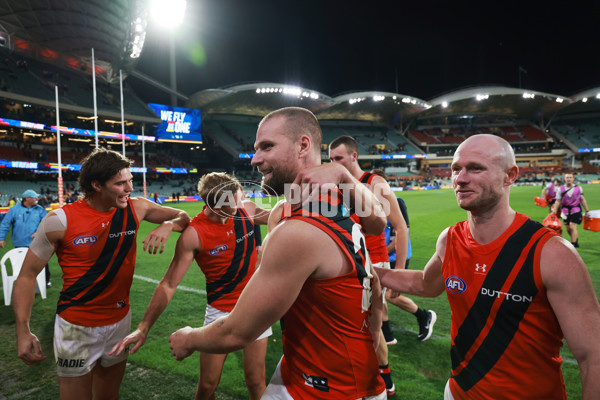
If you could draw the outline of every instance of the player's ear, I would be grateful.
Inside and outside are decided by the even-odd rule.
[[[302,135],[299,140],[299,155],[301,158],[304,157],[310,153],[311,149],[311,141],[310,137],[306,135]]]
[[[518,179],[519,175],[519,170],[517,166],[513,165],[514,166],[509,167],[507,171],[506,172],[506,183],[509,187],[511,185]]]
[[[92,187],[96,192],[100,192],[102,188],[102,185],[96,180],[95,180],[91,182]]]

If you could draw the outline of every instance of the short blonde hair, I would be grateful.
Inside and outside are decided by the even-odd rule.
[[[227,196],[227,198],[236,194],[238,190],[242,190],[242,187],[236,178],[226,173],[216,172],[212,172],[202,176],[198,183],[198,193],[209,208],[213,208],[222,200],[222,196]]]

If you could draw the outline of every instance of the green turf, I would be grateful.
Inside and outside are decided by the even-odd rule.
[[[121,390],[121,399],[193,399],[199,370],[197,353],[182,362],[176,362],[170,354],[167,338],[175,330],[186,325],[199,326],[202,322],[206,296],[191,292],[178,291],[173,300],[151,331],[145,346],[130,358]],[[414,316],[395,308],[390,308],[390,317],[398,344],[389,348],[390,365],[397,390],[397,399],[440,399],[450,370],[450,313],[446,296],[432,299],[412,297],[421,308],[436,310],[438,318],[432,338],[422,343],[416,340],[417,325]],[[32,331],[38,336],[49,359],[37,366],[26,366],[16,356],[14,317],[11,307],[0,306],[0,338],[4,340],[0,350],[0,398],[58,399],[58,386],[53,364],[52,337],[54,316],[61,280],[58,266],[54,256],[50,263],[53,284],[45,301],[36,295],[31,322]],[[457,206],[452,190],[404,192],[398,194],[406,201],[410,217],[413,252],[411,268],[422,268],[433,253],[436,239],[442,229],[464,219],[467,215]],[[243,377],[241,352],[235,352],[228,357],[217,395],[218,399],[247,399]],[[163,255],[149,255],[138,251],[136,274],[156,280],[160,280],[171,259],[177,234],[173,234]],[[600,293],[599,233],[584,231],[580,228],[580,253],[589,268],[596,293]],[[541,187],[514,187],[512,191],[512,207],[540,221],[547,215],[547,210],[534,205],[533,198],[541,193]],[[131,294],[134,328],[141,318],[155,287],[153,283],[134,278]],[[581,398],[581,386],[578,368],[570,352],[565,346],[563,370],[569,399]],[[281,356],[281,331],[276,325],[269,343],[266,365],[268,380]],[[198,267],[193,266],[181,284],[190,288],[204,289],[204,279]],[[600,185],[583,185],[590,209],[600,209]],[[177,206],[194,215],[201,210],[201,203],[182,203]],[[142,223],[139,242],[152,228],[152,224]],[[9,239],[6,248],[0,250],[0,256],[12,245]]]

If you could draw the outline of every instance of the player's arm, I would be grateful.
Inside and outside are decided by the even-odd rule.
[[[546,193],[548,188],[546,187],[548,186],[544,186],[541,193],[541,197],[544,198],[545,198]]]
[[[402,263],[405,262],[408,250],[408,230],[405,219],[403,217],[395,195],[386,180],[379,176],[373,177],[372,185],[373,191],[383,206],[388,219],[396,232],[395,239],[396,260]]]
[[[288,215],[291,211],[291,205],[284,199],[278,201],[271,211],[269,217],[267,225],[268,225],[268,232],[272,232],[279,223],[286,209]]]
[[[553,237],[545,244],[541,254],[541,270],[542,280],[545,286],[548,299],[556,316],[571,351],[578,362],[582,383],[582,400],[600,399],[600,343],[597,339],[597,332],[600,332],[600,307],[586,266],[576,250],[562,237]]]
[[[25,258],[18,277],[15,281],[12,298],[17,338],[17,348],[18,356],[27,364],[36,364],[46,359],[38,339],[30,330],[29,324],[34,300],[37,275],[41,272],[54,253],[64,234],[66,228],[55,213],[50,213],[39,225],[36,236],[30,246]]]
[[[396,269],[393,270],[374,267],[380,279],[382,286],[389,288],[396,292],[424,297],[438,297],[445,289],[444,279],[441,271],[445,252],[447,236],[447,229],[440,234],[436,244],[436,251],[429,261],[426,265],[423,271],[418,270]]]
[[[581,210],[585,212],[586,215],[589,211],[589,208],[587,204],[587,202],[585,198],[582,193],[582,195],[580,197],[580,202],[583,207],[583,210]]]
[[[108,354],[118,356],[124,350],[133,345],[129,354],[133,354],[145,343],[149,331],[159,317],[168,305],[173,297],[177,287],[180,284],[193,262],[195,253],[201,249],[201,244],[194,228],[188,227],[179,238],[176,245],[175,253],[167,271],[155,290],[142,320],[137,327],[137,329],[114,346]]]
[[[242,203],[244,208],[249,214],[253,219],[254,224],[263,225],[267,225],[269,218],[271,210],[267,210],[260,207],[254,202],[250,200],[244,200]]]
[[[151,231],[143,242],[143,250],[151,254],[162,253],[166,243],[172,231],[181,232],[187,227],[190,221],[189,215],[184,211],[169,207],[159,205],[151,201],[144,198],[131,198],[137,215],[140,220],[145,220],[152,223],[159,224],[159,226]]]
[[[252,342],[264,331],[282,317],[294,302],[305,282],[317,269],[320,264],[325,243],[329,244],[319,229],[300,221],[291,220],[280,225],[268,235],[264,242],[260,266],[252,277],[242,293],[235,307],[228,316],[221,318],[202,328],[182,328],[171,335],[169,339],[172,351],[177,360],[181,360],[197,351],[209,353],[228,353],[245,347]]]
[[[325,192],[332,191],[337,187],[342,194],[344,202],[350,205],[360,219],[360,223],[365,233],[374,235],[378,235],[382,233],[387,222],[384,208],[377,197],[354,177],[350,173],[346,168],[337,163],[330,163],[307,169],[298,174],[293,184],[301,185],[302,191],[302,200],[312,197]]]
[[[559,190],[556,192],[556,196],[555,201],[552,207],[552,213],[556,213],[561,210],[561,205],[562,199],[560,190]]]
[[[377,349],[380,341],[380,335],[383,319],[384,303],[381,283],[376,272],[372,272],[373,277],[371,282],[372,286],[371,314],[369,318],[369,328],[375,350]]]

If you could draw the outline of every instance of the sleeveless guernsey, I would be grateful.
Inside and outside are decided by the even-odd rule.
[[[63,207],[67,220],[67,230],[56,252],[63,274],[64,285],[58,301],[57,314],[70,323],[82,326],[103,326],[116,323],[126,316],[130,309],[129,296],[134,271],[136,256],[136,239],[139,223],[132,205],[132,200],[128,198],[128,206],[124,209],[116,208],[108,212],[100,212],[92,208],[82,199]]]
[[[448,230],[447,242],[442,271],[452,312],[451,334],[452,344],[451,348],[452,374],[449,383],[454,399],[567,399],[560,366],[562,361],[560,354],[563,335],[546,295],[540,272],[540,255],[542,247],[555,233],[518,212],[511,226],[497,239],[486,245],[480,245],[471,236],[467,221],[460,222]]]
[[[254,232],[255,227],[252,220],[244,209],[238,208],[236,214],[228,219],[226,223],[222,224],[212,221],[202,212],[189,223],[196,231],[201,243],[201,251],[196,254],[195,259],[206,278],[207,302],[213,307],[225,312],[231,312],[245,286],[254,272],[257,259]]]
[[[294,399],[356,399],[381,393],[385,390],[385,385],[378,372],[378,363],[369,329],[369,321],[371,297],[371,282],[370,267],[360,226],[347,217],[341,204],[332,205],[336,215],[326,217],[312,204],[293,211],[291,215],[282,220],[297,219],[315,226],[328,234],[342,250],[352,265],[352,271],[347,274],[332,278],[307,280],[293,305],[286,313],[283,320],[283,357],[281,363],[282,378],[288,391]],[[330,207],[331,203],[320,203],[320,205]]]

